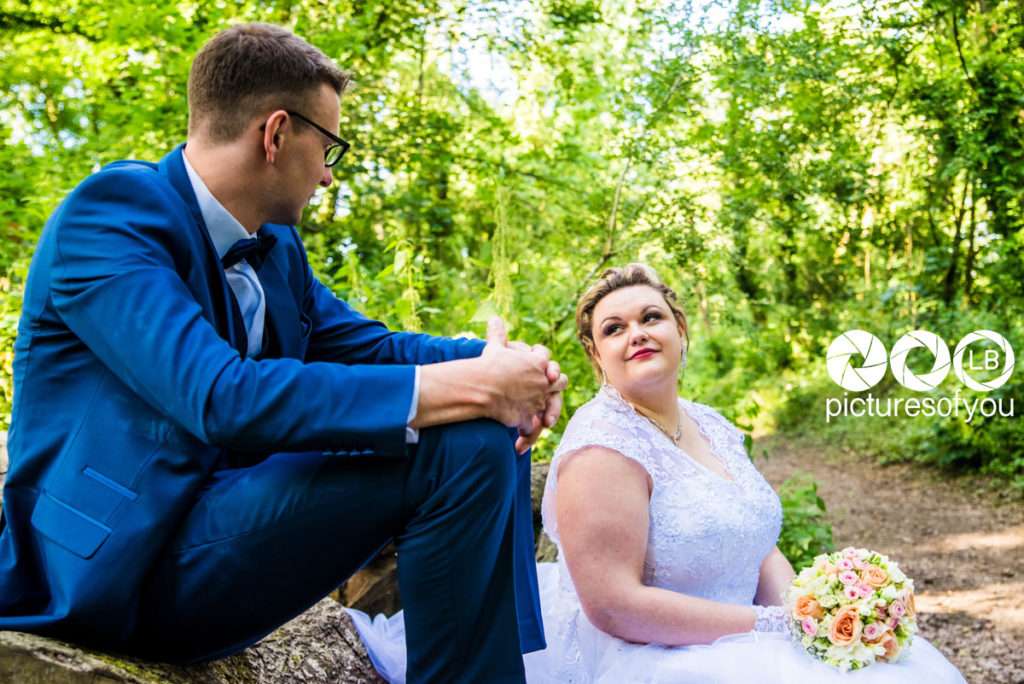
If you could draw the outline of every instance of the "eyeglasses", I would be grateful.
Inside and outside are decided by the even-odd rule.
[[[314,128],[333,142],[325,149],[324,156],[324,163],[326,167],[332,167],[338,163],[350,147],[350,143],[339,137],[298,112],[290,110],[285,110],[287,114],[301,120]],[[260,130],[265,130],[266,124],[260,126]]]

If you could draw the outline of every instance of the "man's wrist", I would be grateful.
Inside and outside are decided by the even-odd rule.
[[[494,374],[487,359],[478,357],[430,364],[420,367],[420,399],[416,417],[409,427],[420,428],[433,425],[464,421],[482,417],[494,418],[496,414],[494,400],[496,383],[489,380]]]
[[[498,389],[498,378],[491,361],[483,356],[467,360],[468,364],[467,378],[472,389],[469,401],[484,417],[494,417],[496,402],[502,397]]]

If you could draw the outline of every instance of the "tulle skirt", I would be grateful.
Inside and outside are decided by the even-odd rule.
[[[918,635],[896,663],[875,663],[865,669],[843,673],[812,658],[786,635],[749,632],[721,637],[712,644],[677,647],[629,643],[596,629],[582,612],[575,594],[559,584],[557,563],[538,564],[538,580],[548,649],[524,655],[527,684],[830,684],[895,684],[900,683],[965,684],[963,676],[932,644]],[[401,611],[389,618],[381,614],[372,619],[363,612],[347,609],[379,673],[392,684],[404,684],[406,663],[404,623]]]

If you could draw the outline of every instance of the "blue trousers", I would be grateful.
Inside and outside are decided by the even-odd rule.
[[[219,471],[206,487],[148,581],[142,597],[141,626],[132,649],[146,656],[174,662],[194,662],[224,656],[249,646],[321,599],[374,557],[392,539],[397,545],[399,585],[406,619],[409,682],[524,682],[522,653],[544,647],[537,597],[529,498],[529,456],[516,456],[509,430],[494,421],[479,420],[420,430],[420,440],[404,458],[348,457],[317,452],[276,454],[255,466]]]

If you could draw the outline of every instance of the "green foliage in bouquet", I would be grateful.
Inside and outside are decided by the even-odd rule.
[[[797,572],[811,564],[817,555],[834,551],[832,528],[828,520],[825,503],[818,493],[816,482],[807,473],[797,473],[782,484],[779,494],[783,509],[783,524],[778,546]]]

